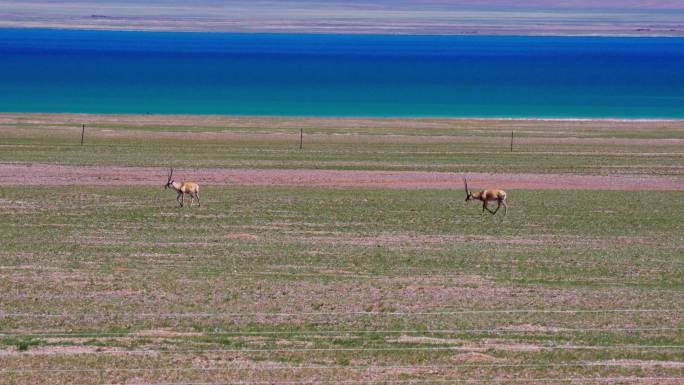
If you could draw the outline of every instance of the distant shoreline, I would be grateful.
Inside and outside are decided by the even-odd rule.
[[[508,36],[515,37],[586,37],[609,38],[684,38],[684,27],[680,30],[664,32],[636,31],[602,32],[587,30],[579,30],[571,32],[537,31],[512,30],[500,31],[484,29],[476,31],[453,29],[441,31],[419,31],[410,29],[394,31],[389,31],[381,29],[302,29],[252,29],[248,28],[240,29],[214,29],[165,27],[111,26],[82,25],[76,26],[68,24],[62,25],[35,23],[21,23],[17,24],[0,21],[0,29],[32,29],[88,31],[137,32],[199,33],[235,33],[258,34],[291,34],[314,35],[375,35],[398,36],[443,36],[504,37]]]
[[[587,123],[594,122],[617,123],[631,123],[684,122],[684,118],[576,118],[514,117],[451,117],[393,116],[374,117],[370,116],[308,116],[286,115],[240,115],[218,114],[172,114],[152,113],[148,114],[132,113],[86,113],[64,112],[12,112],[0,111],[0,119],[6,119],[14,117],[20,118],[41,117],[80,118],[86,119],[91,118],[146,118],[150,119],[161,118],[171,119],[176,118],[183,120],[199,117],[208,120],[216,119],[237,120],[255,120],[274,121],[278,120],[315,121],[353,121],[384,122],[400,120],[404,121],[431,122],[493,122],[497,121],[506,122],[568,122]]]
[[[562,38],[566,37],[571,38],[678,38],[684,38],[684,30],[669,34],[617,33],[610,33],[606,34],[589,32],[563,33],[528,33],[520,31],[494,32],[468,32],[438,33],[409,31],[389,33],[380,31],[370,32],[354,30],[334,31],[291,30],[275,31],[229,30],[205,30],[201,29],[193,30],[142,28],[116,28],[89,26],[83,27],[73,26],[6,26],[0,19],[0,30],[39,30],[101,32],[177,33],[198,34],[235,34],[258,35],[305,35],[338,36],[385,36],[408,37],[413,36],[422,37],[528,37],[551,38],[555,37]]]
[[[684,36],[684,4],[679,0],[661,0],[657,2],[638,0],[575,0],[571,2],[564,0],[449,0],[366,0],[359,2],[336,0],[225,1],[205,0],[188,1],[172,0],[137,2],[126,0],[65,0],[60,2],[33,0],[4,0],[0,9],[0,28],[38,28],[145,31],[340,34],[507,36],[642,36],[665,37]]]

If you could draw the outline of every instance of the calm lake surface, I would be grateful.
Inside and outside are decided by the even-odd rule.
[[[545,117],[684,118],[684,38],[406,36],[128,32],[16,29],[0,29],[0,112],[51,112],[342,116],[525,117]]]

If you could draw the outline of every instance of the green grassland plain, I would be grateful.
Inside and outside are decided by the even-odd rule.
[[[0,171],[12,165],[131,167],[178,168],[178,177],[192,179],[193,169],[222,168],[293,170],[376,170],[396,172],[519,173],[540,174],[540,189],[508,190],[511,207],[507,216],[482,214],[479,204],[465,204],[462,189],[275,186],[201,182],[203,207],[177,207],[174,193],[162,189],[163,179],[145,186],[127,184],[125,178],[104,185],[73,182],[57,185],[40,182],[40,173],[26,176],[29,186],[3,184],[0,194],[0,384],[279,383],[542,383],[679,384],[684,377],[684,252],[683,123],[679,121],[567,121],[384,119],[326,119],[0,114]],[[658,176],[670,181],[667,188],[608,190],[598,182],[595,189],[575,190],[543,185],[545,175],[627,178]],[[86,123],[85,144],[80,146],[81,124]],[[304,148],[299,150],[299,129],[304,129]],[[510,152],[510,131],[514,132],[514,152]]]

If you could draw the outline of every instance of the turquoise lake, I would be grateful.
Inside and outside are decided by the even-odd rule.
[[[0,112],[142,113],[316,116],[362,116],[588,118],[684,118],[684,38],[561,37],[500,37],[268,34],[130,32],[19,29],[0,29]]]

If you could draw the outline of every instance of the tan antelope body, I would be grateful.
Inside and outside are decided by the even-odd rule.
[[[504,215],[508,214],[507,213],[507,201],[506,203],[507,194],[504,190],[496,189],[490,189],[482,190],[478,192],[471,192],[468,188],[467,181],[464,177],[464,181],[466,196],[465,201],[478,200],[483,202],[483,214],[485,209],[486,210],[494,215],[499,209],[502,204],[504,207]],[[488,206],[488,202],[494,202],[495,200],[497,203],[497,207],[494,211],[490,210]]]
[[[165,188],[173,188],[177,193],[177,200],[182,208],[184,205],[184,197],[186,194],[190,196],[190,206],[192,206],[193,199],[197,199],[198,206],[201,206],[199,195],[199,185],[195,183],[191,182],[176,182],[172,180],[173,169],[171,168]]]

